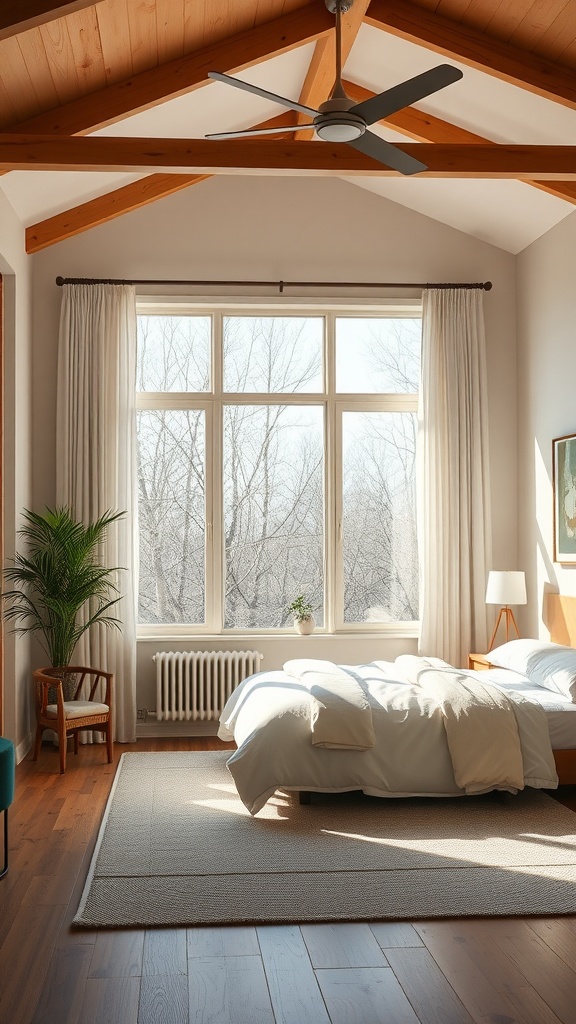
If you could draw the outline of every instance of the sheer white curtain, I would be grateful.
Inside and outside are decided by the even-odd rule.
[[[134,287],[121,285],[64,285],[60,324],[58,366],[56,491],[57,504],[69,506],[77,517],[86,523],[95,519],[109,509],[127,511],[124,519],[108,528],[106,544],[100,554],[106,565],[123,567],[117,582],[123,596],[115,614],[122,622],[122,629],[94,627],[81,640],[74,655],[77,663],[99,667],[115,673],[115,706],[116,739],[126,742],[136,739],[136,631],[135,480],[136,463],[135,446],[136,313]]]
[[[485,342],[482,293],[479,289],[430,289],[423,292],[423,338],[418,461],[418,509],[421,576],[421,628],[419,646],[421,654],[440,657],[458,666],[466,665],[468,652],[485,650],[487,639],[486,582],[491,552],[491,540]]]

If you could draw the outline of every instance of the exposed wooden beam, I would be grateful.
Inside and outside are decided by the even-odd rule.
[[[94,5],[95,0],[70,0],[70,2],[54,2],[54,0],[2,0],[0,7],[0,40],[46,23]]]
[[[229,73],[238,71],[317,39],[333,29],[333,18],[322,4],[314,2],[289,14],[178,58],[117,83],[11,126],[9,131],[43,133],[51,133],[67,136],[87,133],[116,122],[136,112],[144,110],[170,99],[211,83],[207,76],[209,70],[219,70]]]
[[[199,174],[257,174],[338,176],[343,175],[398,176],[396,172],[347,145],[334,145],[324,142],[303,143],[262,139],[222,141],[151,138],[72,137],[0,135],[0,166],[23,170],[81,170],[127,172],[137,170],[148,173],[189,171]],[[476,145],[455,145],[422,143],[397,146],[404,152],[424,162],[429,168],[418,177],[543,179],[576,181],[576,146]]]
[[[210,175],[154,174],[150,175],[32,225],[26,231],[26,252],[31,254],[170,195],[206,180]],[[421,142],[475,144],[486,144],[489,140],[411,106],[391,115],[381,123],[387,123],[407,136]],[[526,183],[576,205],[576,183],[559,181],[532,181]],[[294,116],[289,110],[277,117],[262,123],[258,127],[287,126],[287,137],[295,131]],[[343,86],[350,97],[360,103],[374,95],[370,90],[346,80]]]
[[[576,181],[536,180],[530,182],[530,184],[552,195],[576,205]]]
[[[209,176],[195,175],[156,174],[146,177],[32,225],[26,231],[26,252],[31,254],[80,233],[156,201],[177,191],[205,180]],[[440,119],[411,107],[390,116],[386,122],[409,137],[421,142],[483,143],[490,141]],[[349,81],[344,81],[345,92],[359,103],[375,94],[363,87]],[[269,127],[285,124],[288,131],[296,129],[295,116],[290,110],[258,126]],[[557,185],[574,191],[574,185],[551,182],[545,185],[554,194]]]
[[[335,31],[317,41],[312,59],[299,98],[300,102],[315,109],[330,96],[335,80],[335,64],[336,60]],[[341,49],[343,66],[351,50],[371,0],[356,0],[350,10],[341,16]],[[313,138],[313,130],[299,132],[298,140]],[[303,114],[297,114],[297,123],[307,123]]]
[[[429,48],[437,52],[542,96],[570,107],[576,107],[576,80],[573,72],[549,60],[501,41],[404,0],[372,0],[365,19],[368,24]]]
[[[380,123],[386,124],[409,137],[421,142],[465,144],[487,144],[493,141],[413,107],[408,107],[389,116]],[[576,205],[576,189],[574,183],[558,181],[531,181],[526,183],[564,200]],[[346,93],[358,103],[375,95],[363,87],[345,80],[344,85]]]
[[[26,253],[31,254],[147,205],[183,189],[193,186],[207,179],[211,175],[186,174],[153,174],[102,195],[30,226],[26,230]],[[259,127],[273,127],[285,125],[288,133],[292,127],[292,113],[288,111],[259,125]]]
[[[209,175],[156,174],[147,176],[143,180],[137,181],[33,225],[26,229],[26,253],[31,254],[37,252],[49,246],[116,218],[176,192],[205,180]]]

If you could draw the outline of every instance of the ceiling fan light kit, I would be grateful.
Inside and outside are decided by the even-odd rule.
[[[366,123],[362,118],[350,111],[352,107],[356,105],[352,100],[338,98],[328,100],[320,105],[319,113],[314,120],[314,126],[316,134],[320,139],[331,142],[350,142],[358,138],[366,132]],[[344,103],[348,104],[348,111],[344,107]]]
[[[461,79],[462,71],[445,63],[357,104],[344,93],[341,77],[341,15],[352,8],[353,0],[325,0],[326,8],[336,16],[336,58],[335,83],[330,97],[316,110],[223,73],[210,71],[208,77],[275,102],[311,117],[311,124],[300,124],[299,129],[314,128],[317,139],[332,143],[346,143],[405,176],[427,170],[426,165],[368,130],[369,126]],[[206,135],[207,139],[224,139],[281,133],[291,130],[285,127],[267,129],[255,129]]]

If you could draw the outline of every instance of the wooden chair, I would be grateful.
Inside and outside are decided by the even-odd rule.
[[[50,729],[58,734],[60,758],[60,772],[65,773],[68,734],[74,734],[74,753],[78,754],[79,742],[79,732],[86,729],[101,731],[106,737],[108,763],[113,761],[113,694],[114,674],[102,670],[80,666],[67,666],[66,677],[76,678],[70,699],[65,699],[62,677],[57,679],[52,668],[44,668],[34,671],[37,725],[33,761],[37,760],[44,730]],[[102,703],[95,699],[99,685],[104,690]],[[87,699],[81,697],[86,683]]]

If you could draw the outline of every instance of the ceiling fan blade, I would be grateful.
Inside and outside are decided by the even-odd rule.
[[[219,133],[213,133],[205,136],[206,139],[226,139],[255,136],[290,133],[310,127],[312,127],[305,124],[300,125],[291,125],[274,127],[266,129],[256,129]]]
[[[219,72],[210,71],[207,76],[213,80],[222,82],[282,105],[294,110],[307,114],[313,118],[318,114],[317,110],[280,96],[256,86],[233,77]]]
[[[426,170],[427,166],[373,133],[366,131],[363,135],[347,144],[374,158],[381,163],[394,169],[405,175],[409,175]]]
[[[444,64],[423,73],[362,102],[351,108],[350,112],[360,116],[370,125],[403,108],[411,105],[454,82],[460,80],[463,76],[463,72],[451,65]]]

